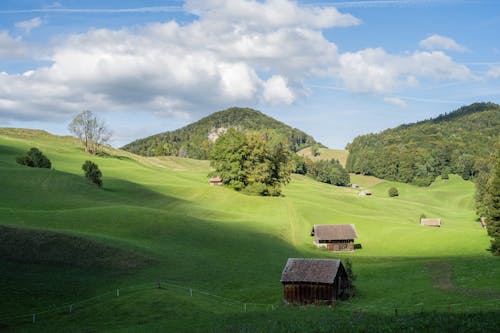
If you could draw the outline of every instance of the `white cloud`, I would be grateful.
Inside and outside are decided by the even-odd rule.
[[[496,67],[492,67],[487,71],[486,76],[495,79],[500,78],[500,66],[494,66]]]
[[[361,24],[360,20],[349,14],[343,14],[333,7],[300,7],[294,2],[286,0],[268,0],[264,2],[259,2],[255,0],[246,1],[224,0],[187,0],[185,8],[189,11],[213,22],[222,21],[244,22],[248,25],[261,28],[298,26],[318,28],[344,27]]]
[[[289,88],[287,80],[281,76],[273,76],[264,83],[264,99],[267,103],[272,104],[291,104],[295,101],[295,96],[292,90]]]
[[[13,59],[23,57],[26,53],[26,47],[20,38],[15,38],[11,37],[7,31],[0,31],[0,59]]]
[[[395,97],[384,97],[384,102],[398,106],[402,108],[403,108],[407,107],[407,103],[403,100],[399,98]]]
[[[354,92],[386,93],[417,84],[421,78],[467,80],[471,75],[467,67],[456,63],[443,52],[416,52],[404,55],[390,54],[380,48],[340,54],[336,45],[325,38],[322,29],[356,24],[360,21],[347,14],[342,14],[332,7],[300,6],[296,3],[282,0],[257,1],[211,0],[207,1],[187,1],[186,8],[200,17],[183,25],[173,21],[117,30],[97,29],[60,38],[48,57],[52,64],[34,69],[25,73],[0,75],[0,119],[69,119],[72,114],[83,109],[99,111],[144,111],[152,114],[182,117],[194,112],[206,112],[232,105],[292,104],[301,96],[301,84],[304,80],[319,77],[331,80]],[[12,38],[7,32],[0,32],[0,58],[15,57],[25,51],[21,38]]]
[[[438,50],[459,51],[465,51],[465,47],[464,47],[451,38],[435,34],[421,41],[420,42],[420,46],[427,49],[432,50]]]
[[[39,17],[35,17],[35,18],[29,20],[17,22],[15,23],[15,27],[24,31],[25,34],[27,34],[31,32],[31,30],[40,26],[41,26],[42,22],[42,21]]]
[[[418,84],[418,77],[428,77],[436,79],[444,79],[465,80],[470,79],[472,75],[467,67],[456,63],[448,56],[441,52],[422,52],[418,51],[408,55],[395,55],[386,53],[382,48],[367,49],[352,53],[345,53],[340,56],[340,67],[338,75],[348,89],[358,92],[370,92],[383,93],[397,90],[401,88]]]

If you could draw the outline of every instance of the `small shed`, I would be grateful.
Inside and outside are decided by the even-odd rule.
[[[211,177],[209,181],[210,181],[210,185],[213,186],[218,186],[223,184],[223,179],[219,176],[214,176],[216,177]]]
[[[354,251],[354,239],[358,238],[357,232],[353,224],[318,224],[313,226],[311,234],[314,237],[313,242],[317,247],[322,247],[326,248],[330,251]]]
[[[440,227],[441,225],[441,219],[439,218],[421,218],[420,223],[422,225],[436,227]]]
[[[357,184],[351,184],[350,187],[353,188],[358,188],[361,187]]]
[[[284,302],[287,304],[295,304],[299,305],[308,304],[333,304],[335,301],[348,295],[348,278],[344,267],[339,259],[318,259],[296,258],[289,258],[282,272],[281,280],[284,290]]]
[[[367,190],[363,190],[361,191],[360,192],[359,190],[358,195],[363,196],[371,196],[372,194],[373,193]]]

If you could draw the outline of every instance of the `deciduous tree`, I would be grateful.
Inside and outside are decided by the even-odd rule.
[[[69,131],[82,141],[86,151],[94,155],[96,154],[100,146],[108,142],[111,137],[111,133],[108,129],[104,121],[100,119],[89,110],[85,110],[78,114],[69,125]]]

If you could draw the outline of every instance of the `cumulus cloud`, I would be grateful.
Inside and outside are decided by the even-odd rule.
[[[29,20],[17,22],[15,23],[15,27],[24,31],[25,34],[27,34],[31,32],[31,30],[40,26],[41,26],[42,22],[42,21],[39,17],[35,17],[35,18]]]
[[[432,50],[438,50],[459,51],[465,51],[465,47],[459,44],[454,40],[448,37],[443,36],[435,34],[421,41],[420,42],[420,46],[427,49]]]
[[[359,20],[332,7],[301,6],[294,2],[282,0],[255,1],[219,0],[198,1],[192,0],[186,3],[185,10],[200,16],[191,22],[182,25],[175,21],[118,29],[95,29],[58,39],[49,56],[50,64],[24,73],[12,74],[0,73],[0,119],[67,119],[76,112],[85,109],[108,111],[144,111],[159,115],[186,116],[194,112],[205,112],[231,105],[281,104],[286,105],[293,103],[304,93],[300,83],[307,79],[320,77],[339,82],[347,89],[355,92],[386,93],[417,84],[420,78],[452,79],[465,80],[471,76],[467,67],[456,63],[442,51],[423,52],[419,51],[402,55],[390,54],[381,48],[363,50],[341,54],[335,44],[325,38],[322,29],[360,24]],[[0,32],[0,58],[16,57],[19,52],[24,52],[22,40],[12,37],[6,32]]]
[[[287,0],[268,0],[264,2],[259,2],[255,0],[245,1],[223,0],[187,0],[184,8],[188,11],[213,22],[222,21],[245,22],[245,24],[253,27],[266,28],[272,27],[276,28],[301,26],[307,27],[320,28],[344,27],[361,24],[360,20],[349,14],[343,14],[333,7],[300,7],[294,2]]]
[[[281,76],[273,76],[264,83],[264,99],[267,103],[274,104],[291,104],[295,101],[295,96],[292,90],[289,88],[287,80]]]
[[[418,82],[418,77],[428,77],[438,79],[445,79],[464,80],[469,79],[473,76],[470,71],[466,66],[455,63],[450,57],[440,51],[428,52],[417,51],[412,54],[406,55],[395,55],[386,53],[386,51],[380,48],[374,49],[367,49],[351,53],[352,52],[345,53],[340,56],[340,68],[338,74],[348,89],[358,92],[370,92],[383,93],[393,91],[403,87],[416,85]]]
[[[407,107],[407,103],[403,100],[399,98],[395,97],[384,97],[383,101],[389,104],[395,105],[400,107],[403,108]]]
[[[496,66],[489,69],[486,74],[487,77],[493,78],[495,79],[500,78],[500,66]]]
[[[17,58],[22,57],[26,54],[26,47],[20,38],[15,38],[10,35],[7,31],[0,31],[0,59],[13,59]]]

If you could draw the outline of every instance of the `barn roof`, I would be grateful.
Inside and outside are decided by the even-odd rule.
[[[422,225],[433,226],[440,226],[441,224],[441,219],[439,218],[423,218],[421,219],[421,223]]]
[[[320,283],[333,284],[339,268],[341,264],[340,260],[336,259],[318,259],[296,258],[289,258],[282,272],[281,282],[299,282]]]
[[[313,226],[313,229],[310,236],[314,236],[318,240],[347,240],[354,239],[358,238],[357,232],[353,224],[318,224]]]

